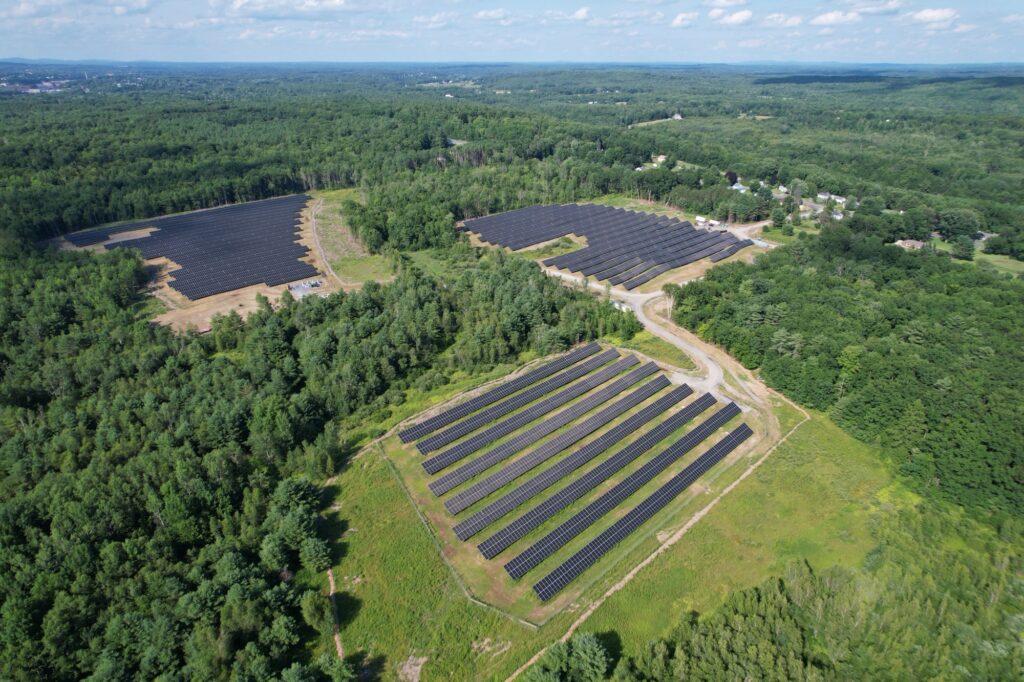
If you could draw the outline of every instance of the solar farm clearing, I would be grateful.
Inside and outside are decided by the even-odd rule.
[[[325,269],[314,246],[311,200],[308,195],[300,194],[170,215],[76,232],[63,236],[64,246],[99,251],[121,248],[137,248],[153,271],[151,290],[169,309],[156,320],[181,329],[192,326],[204,331],[213,315],[234,310],[244,316],[255,308],[257,293],[275,301],[286,289],[294,289],[293,295],[329,289],[333,283],[322,275]],[[292,284],[312,283],[314,288]]]
[[[476,235],[482,242],[518,251],[570,236],[585,240],[586,247],[542,260],[545,266],[573,272],[629,290],[642,286],[668,272],[708,258],[714,264],[753,244],[751,240],[739,238],[727,231],[696,228],[688,221],[667,216],[595,204],[565,204],[544,206],[534,206],[464,221],[464,229]]]
[[[677,368],[663,366],[636,353],[591,342],[556,356],[540,359],[507,377],[460,396],[406,421],[380,445],[468,594],[523,621],[541,625],[559,611],[576,606],[630,570],[635,548],[684,522],[701,504],[695,501],[732,479],[771,445],[766,415],[725,396],[701,392],[684,382]]]

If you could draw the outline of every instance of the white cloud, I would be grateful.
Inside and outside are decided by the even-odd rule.
[[[708,11],[708,16],[712,19],[718,19],[725,15],[725,10],[720,8],[716,8]]]
[[[662,22],[664,18],[664,14],[659,11],[643,10],[629,10],[614,13],[606,17],[595,17],[587,21],[587,25],[598,27],[607,27],[618,28],[632,26],[639,24],[658,24]]]
[[[426,16],[417,16],[413,18],[412,22],[426,29],[439,29],[448,26],[457,15],[450,12],[439,12],[432,15]]]
[[[709,7],[718,8],[726,8],[745,5],[748,0],[704,0],[704,5]]]
[[[731,26],[735,26],[745,24],[752,18],[753,14],[751,10],[743,10],[723,16],[717,22],[721,24]]]
[[[875,15],[888,15],[897,13],[900,8],[905,4],[903,0],[844,0],[843,4],[849,6],[851,10],[860,14]]]
[[[1012,14],[1006,16],[1001,19],[1001,23],[1011,24],[1018,23],[1024,23],[1024,14]]]
[[[954,33],[965,33],[975,30],[979,27],[974,24],[958,24],[953,30]]]
[[[913,21],[921,23],[931,23],[951,21],[958,16],[957,11],[951,8],[942,8],[940,9],[926,9],[910,14],[910,17]]]
[[[589,20],[590,15],[590,7],[582,7],[571,13],[553,10],[550,10],[544,13],[544,17],[547,21],[554,22],[577,22]]]
[[[954,9],[950,8],[930,8],[908,14],[907,17],[910,21],[925,25],[925,29],[929,31],[940,31],[949,30],[954,28],[954,23],[959,16],[958,12]]]
[[[766,41],[762,39],[749,39],[738,42],[738,47],[743,48],[756,48],[764,46],[766,43]]]
[[[509,18],[510,16],[509,12],[505,9],[499,8],[500,9],[484,10],[478,11],[473,15],[475,19],[488,20],[500,20]]]
[[[816,16],[809,21],[810,25],[823,26],[834,26],[859,22],[862,16],[856,12],[845,12],[837,10]]]
[[[792,28],[798,26],[803,23],[803,17],[796,15],[788,15],[781,13],[773,13],[765,17],[762,23],[766,26],[775,27]]]
[[[676,14],[671,23],[671,26],[676,28],[687,27],[691,25],[699,16],[699,12],[684,12]]]

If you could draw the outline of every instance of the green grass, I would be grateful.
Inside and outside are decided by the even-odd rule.
[[[956,261],[962,263],[966,263],[971,262],[977,265],[984,263],[993,267],[998,272],[1015,276],[1024,274],[1024,261],[1019,261],[1004,255],[998,254],[989,254],[976,249],[973,261]],[[941,239],[936,238],[927,243],[938,251],[946,253],[951,253],[953,248],[952,244]]]
[[[578,243],[567,237],[563,237],[557,241],[540,248],[520,251],[516,254],[535,260],[545,258],[550,258],[570,253],[584,247],[582,244]]]
[[[635,335],[632,339],[625,341],[613,336],[607,337],[608,342],[625,349],[635,350],[646,355],[656,361],[661,362],[686,370],[696,369],[696,365],[686,353],[669,343],[645,330]]]
[[[342,505],[339,519],[332,525],[338,530],[345,528],[342,543],[343,556],[334,571],[340,594],[341,637],[347,652],[366,657],[360,662],[382,670],[384,679],[395,679],[403,663],[411,656],[426,657],[421,679],[484,679],[504,677],[545,643],[549,635],[531,630],[467,599],[439,555],[439,551],[384,457],[374,452],[355,460],[339,478]],[[476,653],[473,647],[488,640],[504,653]]]
[[[783,245],[787,245],[800,240],[799,232],[803,232],[812,235],[817,235],[821,231],[818,227],[805,220],[800,227],[794,227],[794,234],[790,235],[783,234],[782,229],[776,229],[769,226],[762,229],[762,236],[764,240]]]
[[[372,280],[379,281],[389,280],[392,276],[390,265],[386,257],[379,255],[366,255],[364,256],[350,256],[339,258],[332,262],[331,266],[337,274],[345,280],[364,283]]]
[[[446,261],[438,257],[438,254],[432,250],[417,251],[409,252],[405,254],[411,259],[413,263],[426,273],[433,276],[444,277],[451,274],[450,267]]]
[[[989,263],[998,271],[1016,276],[1024,275],[1024,261],[1017,260],[1005,255],[999,254],[990,254],[982,252],[975,255],[975,262],[980,263]]]
[[[609,194],[582,202],[611,206],[631,210],[652,213],[685,219],[684,211],[660,202],[649,202],[622,194]]]

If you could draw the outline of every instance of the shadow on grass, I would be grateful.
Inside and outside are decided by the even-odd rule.
[[[363,680],[372,681],[381,680],[385,665],[386,659],[383,655],[369,656],[366,652],[360,651],[346,657],[345,661],[355,670],[359,680]]]
[[[620,635],[615,631],[605,631],[607,632],[595,633],[595,636],[607,653],[609,662],[608,669],[610,671],[614,670],[622,655],[622,641]]]

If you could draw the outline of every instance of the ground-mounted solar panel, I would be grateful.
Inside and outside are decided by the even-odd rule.
[[[735,403],[730,403],[625,478],[613,487],[506,564],[505,569],[513,578],[518,579],[638,490],[673,463],[682,457],[740,412]]]
[[[300,215],[310,198],[304,194],[238,204],[139,221],[66,235],[67,240],[77,246],[102,244],[105,249],[122,248],[138,249],[145,260],[164,256],[181,267],[171,273],[169,285],[190,299],[196,299],[256,284],[276,285],[320,275],[315,267],[302,259],[308,257],[308,250],[297,242],[300,228]],[[146,236],[107,242],[111,238],[145,228],[156,228]]]
[[[585,445],[553,466],[530,479],[486,506],[455,526],[455,533],[462,540],[466,540],[504,516],[629,436],[691,394],[692,390],[689,386],[683,385],[676,388],[614,427],[595,440]]]
[[[409,427],[399,432],[400,439],[405,443],[421,438],[455,421],[514,393],[578,361],[597,353],[601,349],[597,343],[590,343],[509,381],[503,383],[496,387],[439,414]]]
[[[529,207],[496,215],[465,221],[465,229],[475,232],[486,242],[514,249],[520,249],[574,233],[587,239],[587,246],[543,261],[546,266],[566,269],[616,284],[626,283],[631,289],[667,270],[715,254],[728,246],[723,240],[736,240],[730,234],[695,228],[688,222],[664,216],[603,206],[566,204],[553,206]],[[722,243],[721,248],[711,249],[716,243]]]
[[[583,376],[599,366],[618,356],[618,351],[611,349],[570,366],[567,370],[523,391],[503,401],[474,414],[462,421],[458,422],[446,429],[418,442],[417,447],[421,453],[426,454],[445,446],[520,408],[565,385]]]
[[[436,495],[444,494],[513,455],[532,445],[542,438],[575,420],[657,371],[657,366],[652,363],[648,363],[553,415],[480,456],[431,482],[428,487]],[[616,364],[624,368],[636,358],[629,357]],[[593,387],[600,385],[598,375],[594,375]],[[615,367],[607,369],[610,378]]]
[[[751,436],[752,432],[746,424],[741,424],[692,463],[592,540],[532,587],[541,601],[548,601],[625,538],[643,525],[715,465]]]
[[[613,455],[510,523],[478,545],[478,549],[489,560],[546,521],[618,472],[715,403],[715,398],[709,394],[704,394]]]
[[[531,422],[568,403],[638,362],[634,356],[628,356],[608,367],[600,370],[548,397],[541,400],[474,435],[435,456],[423,461],[423,467],[428,473],[435,474],[462,459],[478,451],[489,444],[525,426]]]
[[[670,384],[666,377],[660,376],[639,389],[589,418],[499,471],[474,484],[446,501],[444,506],[452,514],[457,514],[483,498],[539,465],[562,450],[593,432]],[[594,407],[598,406],[629,386],[626,380],[639,381],[657,371],[657,366],[651,363],[629,375],[607,389],[608,396],[598,394],[588,399],[593,403],[584,410],[581,403],[579,414],[584,414]],[[547,423],[546,428],[564,420],[554,419]],[[472,475],[478,467],[466,469]]]

